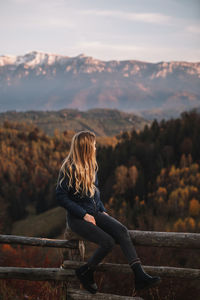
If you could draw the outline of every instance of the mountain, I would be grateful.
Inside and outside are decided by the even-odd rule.
[[[86,110],[94,108],[112,108],[124,111],[139,112],[145,116],[155,114],[163,116],[163,112],[168,112],[169,115],[179,113],[184,110],[190,109],[194,107],[200,107],[200,62],[195,63],[180,61],[163,62],[153,63],[133,60],[121,61],[102,61],[84,55],[84,54],[74,57],[64,56],[33,51],[21,56],[0,56],[0,111],[15,110],[19,111],[34,110],[59,110],[65,108]]]

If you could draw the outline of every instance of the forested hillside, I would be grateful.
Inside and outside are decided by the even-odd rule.
[[[132,132],[123,134],[122,141],[116,145],[114,149],[108,148],[103,152],[99,151],[100,175],[100,181],[103,186],[103,198],[106,203],[108,201],[107,207],[112,207],[115,214],[130,226],[139,227],[140,229],[155,230],[183,231],[200,232],[200,172],[199,168],[200,164],[200,114],[194,111],[190,111],[182,114],[180,119],[158,122],[155,119],[150,128],[145,127],[143,131],[137,134],[134,129]]]
[[[97,159],[99,166],[99,181],[102,200],[109,211],[127,224],[129,228],[136,228],[153,230],[187,231],[200,232],[200,219],[199,215],[200,207],[200,172],[199,168],[200,160],[200,146],[199,142],[200,132],[200,114],[194,111],[182,113],[180,119],[159,122],[155,120],[150,127],[146,126],[141,132],[131,131],[120,134],[115,137],[106,139],[97,138]],[[0,130],[0,187],[0,224],[1,232],[11,233],[13,222],[24,219],[31,215],[40,214],[57,206],[55,195],[55,188],[58,172],[62,161],[69,151],[70,142],[74,132],[69,130],[62,133],[55,132],[54,136],[47,136],[44,132],[33,125],[22,123],[14,123],[5,121]]]
[[[1,162],[0,167],[0,231],[6,233],[11,233],[13,222],[23,219],[29,216],[37,215],[57,206],[55,199],[55,188],[59,169],[62,161],[68,153],[71,141],[74,131],[65,130],[62,134],[55,130],[54,136],[47,136],[44,132],[34,125],[29,123],[5,121],[0,129],[0,158]],[[118,137],[97,137],[97,141],[98,145],[109,145],[113,148],[118,141]],[[23,230],[29,228],[23,224]]]
[[[113,137],[97,137],[97,159],[99,166],[99,182],[102,200],[110,215],[123,222],[130,229],[166,231],[179,231],[200,232],[200,146],[199,142],[200,132],[200,114],[194,111],[182,113],[180,119],[159,122],[155,120],[150,127],[146,126],[143,131],[137,132],[134,127],[131,131],[121,133]],[[30,236],[63,238],[66,219],[65,210],[57,205],[55,197],[55,189],[58,172],[63,158],[67,155],[74,131],[67,130],[61,133],[56,129],[53,136],[49,136],[33,124],[5,121],[0,129],[0,233]],[[34,247],[25,247],[6,245],[0,246],[0,266],[47,267],[59,267],[61,263],[61,255],[57,250]],[[147,247],[137,246],[137,251],[144,265],[172,266],[194,268],[199,265],[199,258],[198,251],[191,250]],[[15,299],[17,294],[23,300],[26,293],[27,299],[34,300],[36,294],[38,299],[45,300],[49,294],[51,299],[57,299],[62,293],[62,289],[59,283],[55,286],[48,282],[30,282],[15,280],[1,280],[0,287],[3,299]],[[151,293],[143,292],[144,299],[153,300],[165,299],[170,300],[194,299],[199,293],[199,286],[196,280],[187,280],[187,284],[183,285],[183,280],[175,278],[163,278],[160,288]],[[102,282],[105,289],[111,287],[124,295],[132,289],[132,277],[119,274],[119,280],[115,282],[112,276],[97,274],[97,282],[100,287]],[[104,261],[108,262],[127,263],[120,248],[116,247]],[[93,243],[88,243],[86,252],[88,259],[95,249]]]
[[[87,129],[92,130],[98,136],[112,136],[117,134],[121,131],[130,131],[133,127],[137,130],[143,129],[145,125],[150,125],[152,122],[134,113],[129,113],[117,110],[118,109],[92,109],[85,111],[81,111],[77,109],[63,109],[58,111],[28,111],[24,112],[8,111],[4,113],[0,113],[0,124],[4,124],[4,121],[19,122],[24,122],[38,126],[38,128],[42,129],[45,133],[52,136],[54,133],[55,128],[60,132],[68,130],[81,131],[79,130]]]

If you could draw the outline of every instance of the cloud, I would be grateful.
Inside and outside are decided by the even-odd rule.
[[[189,25],[191,26],[187,26],[185,29],[186,31],[192,33],[196,34],[200,34],[200,25]]]
[[[32,24],[34,24],[34,26],[40,26],[44,28],[49,28],[56,29],[54,28],[68,29],[72,29],[76,27],[75,23],[67,19],[60,18],[56,17],[46,17],[43,19],[38,19],[38,21],[35,25],[35,19],[32,19]]]
[[[79,45],[79,47],[89,49],[94,49],[113,50],[117,50],[124,51],[124,50],[128,51],[132,51],[137,50],[137,51],[144,50],[147,48],[133,45],[112,44],[110,44],[102,43],[98,41],[93,41],[91,42],[81,42]]]
[[[132,21],[136,21],[148,23],[162,24],[166,24],[171,25],[172,21],[172,17],[158,13],[132,13],[120,11],[99,10],[85,10],[80,12],[81,14],[94,16],[111,17],[125,20]]]
[[[76,50],[101,59],[108,60],[114,59],[119,60],[127,60],[131,59],[149,62],[170,61],[195,61],[195,62],[199,61],[199,51],[195,50],[188,52],[188,48],[181,48],[181,52],[179,47],[164,47],[150,44],[146,45],[140,45],[128,44],[130,45],[114,44],[105,43],[98,41],[83,41],[76,45]]]

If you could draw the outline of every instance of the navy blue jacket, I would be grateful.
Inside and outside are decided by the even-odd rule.
[[[69,179],[67,175],[65,177],[60,186],[59,182],[58,183],[56,187],[56,198],[60,206],[64,207],[67,211],[67,213],[71,214],[79,218],[83,218],[84,217],[86,213],[92,214],[93,216],[93,213],[99,211],[103,212],[103,211],[107,212],[100,198],[100,192],[98,186],[98,180],[97,173],[96,171],[95,184],[96,187],[94,196],[92,197],[87,196],[81,197],[80,193],[75,194],[74,196],[75,189],[73,184],[72,183],[73,187],[68,188]],[[59,181],[62,177],[64,175],[60,175]]]

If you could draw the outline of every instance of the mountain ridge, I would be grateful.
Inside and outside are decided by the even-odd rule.
[[[1,96],[0,111],[15,110],[33,110],[36,106],[38,110],[59,110],[65,108],[77,108],[83,110],[87,110],[93,108],[108,108],[117,109],[125,111],[136,111],[156,109],[165,109],[169,111],[175,109],[180,112],[187,109],[200,106],[200,62],[190,62],[180,61],[162,62],[154,63],[135,60],[128,60],[118,61],[116,60],[104,61],[82,54],[74,57],[33,51],[22,56],[0,56],[0,80]]]
[[[115,62],[119,63],[123,63],[127,62],[132,63],[142,63],[152,65],[161,65],[165,66],[170,65],[175,65],[190,66],[188,65],[198,66],[198,73],[200,76],[200,62],[176,61],[164,61],[154,62],[156,63],[146,61],[129,59],[131,60],[102,60],[91,57],[93,56],[88,56],[83,53],[73,57],[68,56],[59,54],[45,52],[37,51],[32,51],[22,55],[0,55],[0,67],[7,65],[13,65],[13,64],[17,65],[29,63],[34,66],[33,62],[31,61],[35,61],[35,67],[39,61],[38,65],[48,64],[50,65],[56,62],[60,61],[60,62],[73,60],[74,59],[84,59],[91,62],[96,63],[98,62],[101,63],[107,64]]]

